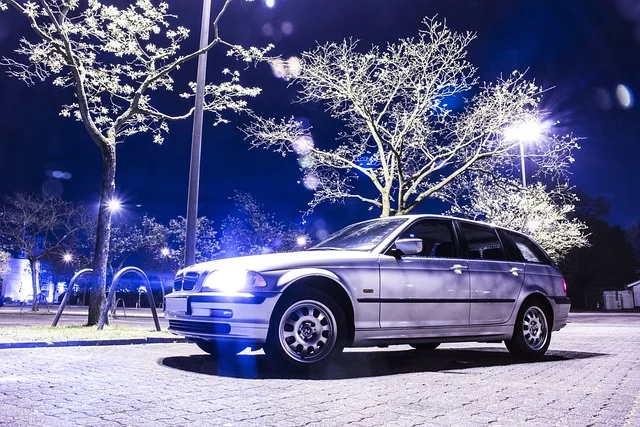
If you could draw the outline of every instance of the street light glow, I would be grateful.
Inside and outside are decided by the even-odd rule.
[[[522,122],[511,125],[504,130],[504,137],[506,141],[513,142],[518,142],[520,147],[522,181],[523,187],[527,186],[525,163],[525,144],[540,141],[544,138],[549,125],[533,118]]]
[[[537,120],[532,119],[507,127],[504,132],[504,136],[507,141],[532,142],[540,141],[543,137],[546,129],[545,125]]]
[[[304,236],[299,236],[297,239],[297,245],[302,247],[306,245],[307,243],[307,238]]]
[[[273,8],[275,5],[275,0],[265,0],[265,5],[269,8]]]
[[[112,212],[117,212],[122,208],[122,204],[120,200],[119,200],[115,198],[110,200],[109,200],[106,205],[108,210]]]
[[[67,252],[67,253],[64,254],[62,258],[65,263],[69,263],[73,261],[73,257],[72,254]]]
[[[170,250],[169,249],[165,247],[166,248],[162,248],[161,252],[162,256],[167,257],[169,256],[170,252]]]

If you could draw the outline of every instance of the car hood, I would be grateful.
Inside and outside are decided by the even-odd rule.
[[[279,253],[238,257],[223,259],[201,263],[185,268],[183,272],[193,271],[198,272],[221,270],[250,270],[258,272],[263,271],[270,271],[306,267],[315,267],[337,265],[348,265],[358,261],[371,260],[378,260],[378,255],[373,253],[357,251],[316,250],[314,251],[305,251],[286,253]]]

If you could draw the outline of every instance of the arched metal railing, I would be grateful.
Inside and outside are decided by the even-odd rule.
[[[111,304],[120,280],[126,273],[135,273],[143,279],[147,294],[155,325],[157,331],[161,331],[156,308],[148,277],[142,270],[136,267],[125,267],[116,274],[112,281],[106,303],[106,306],[102,313],[98,326],[98,330],[102,330],[107,321]]]
[[[92,269],[86,268],[88,269],[83,269],[79,271],[74,275],[70,281],[67,289],[64,296],[52,323],[52,326],[57,326],[58,322],[67,303],[71,294],[76,281],[83,275],[94,272]]]

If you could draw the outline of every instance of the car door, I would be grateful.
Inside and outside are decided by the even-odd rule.
[[[508,254],[498,234],[494,228],[488,226],[460,221],[458,225],[460,230],[461,239],[468,261],[470,284],[470,325],[477,325],[504,323],[509,319],[513,311],[524,281],[524,262],[509,260]]]
[[[423,243],[423,251],[417,255],[404,256],[380,255],[380,323],[382,328],[411,327],[449,326],[468,325],[469,313],[469,280],[467,261],[458,256],[459,249],[451,220],[428,219],[417,222],[398,238],[420,238]]]

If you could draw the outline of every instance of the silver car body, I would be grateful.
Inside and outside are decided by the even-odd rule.
[[[420,220],[432,219],[488,225],[460,219],[431,215],[400,216],[404,221],[371,251],[306,251],[231,258],[196,264],[177,272],[175,291],[165,297],[165,312],[172,332],[189,338],[216,341],[237,341],[257,348],[265,343],[276,305],[283,294],[297,286],[310,283],[332,294],[343,305],[350,327],[348,346],[359,347],[412,343],[469,341],[490,342],[512,339],[518,312],[526,298],[542,298],[553,318],[549,319],[552,332],[566,326],[571,301],[565,295],[561,273],[553,263],[543,264],[513,261],[500,261],[463,258],[429,258],[412,256],[396,257],[386,253],[403,232]],[[202,292],[202,283],[212,271],[227,271],[247,270],[259,273],[267,281],[267,286],[259,290],[222,291]]]

